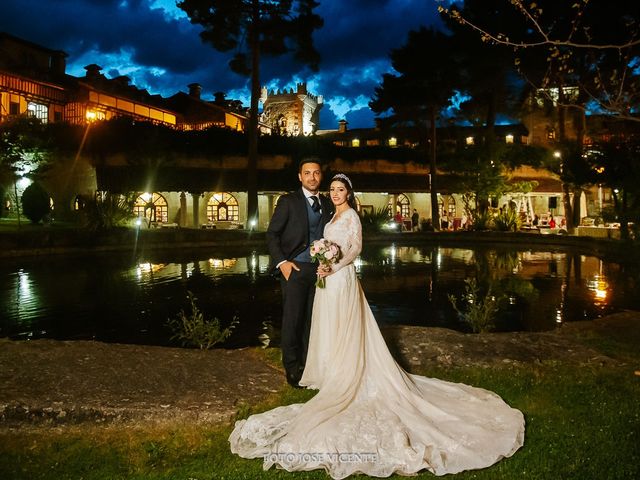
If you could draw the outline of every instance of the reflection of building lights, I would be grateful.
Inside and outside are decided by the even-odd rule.
[[[595,299],[598,303],[606,301],[608,295],[608,291],[609,285],[604,276],[597,274],[593,278],[587,285],[588,289],[592,291]]]
[[[255,252],[253,252],[251,256],[250,263],[252,269],[256,269],[256,268],[258,264],[257,258]]]
[[[385,250],[385,254],[388,255],[388,260],[390,264],[395,264],[396,259],[397,255],[397,249],[394,243],[389,248]]]
[[[556,316],[555,320],[557,324],[561,324],[563,321],[562,314],[562,310],[558,308],[557,310],[556,308]]]
[[[25,302],[30,300],[32,296],[31,286],[31,282],[28,273],[21,270],[18,273],[18,278],[19,302]]]
[[[553,156],[556,158],[561,158],[561,152],[559,151],[554,151]]]
[[[210,266],[215,269],[225,269],[230,268],[235,266],[237,262],[237,259],[233,258],[234,259],[220,259],[210,258],[208,261]]]
[[[156,272],[160,270],[165,267],[165,264],[155,264],[148,262],[144,263],[140,263],[137,268],[138,277],[140,277],[144,274],[151,274]]]

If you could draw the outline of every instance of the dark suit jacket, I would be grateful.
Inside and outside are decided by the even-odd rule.
[[[309,232],[307,206],[308,201],[301,189],[280,197],[270,222],[267,232],[267,243],[271,259],[270,272],[278,275],[279,271],[275,266],[285,260],[291,260],[309,246]],[[333,213],[333,205],[330,200],[323,195],[319,195],[322,209],[322,228],[330,220]]]

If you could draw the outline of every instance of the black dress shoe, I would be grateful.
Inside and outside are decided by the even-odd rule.
[[[287,372],[286,375],[286,379],[288,384],[295,388],[302,388],[299,384],[299,383],[301,376],[297,372],[295,373],[291,372]]]

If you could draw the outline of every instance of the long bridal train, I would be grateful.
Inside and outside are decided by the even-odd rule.
[[[345,257],[339,270],[327,278],[326,288],[316,290],[308,356],[301,384],[320,391],[307,403],[282,406],[237,422],[229,439],[232,452],[246,458],[262,458],[265,470],[274,465],[289,471],[324,469],[336,480],[358,472],[384,478],[394,473],[409,475],[425,469],[438,475],[488,467],[503,458],[511,456],[523,444],[525,423],[522,413],[510,407],[496,394],[487,390],[407,373],[395,362],[386,345],[359,283],[352,261],[361,249],[360,221],[355,211],[349,210],[325,228],[325,237],[339,244]]]

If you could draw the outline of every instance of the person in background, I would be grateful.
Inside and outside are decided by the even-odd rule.
[[[414,231],[418,231],[419,229],[419,214],[416,208],[415,210],[414,208],[413,213],[411,218],[412,224],[412,230]]]

